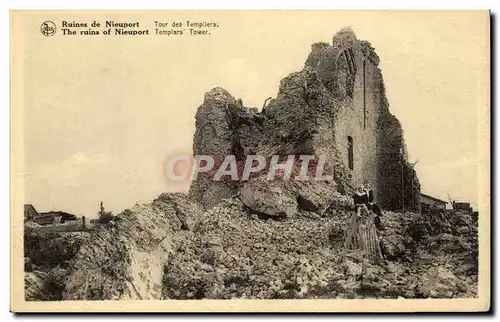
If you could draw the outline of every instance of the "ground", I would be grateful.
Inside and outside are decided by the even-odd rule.
[[[379,232],[384,258],[376,263],[365,260],[355,252],[347,252],[344,248],[344,231],[347,221],[353,213],[347,204],[335,203],[323,216],[310,212],[299,212],[291,218],[275,218],[251,212],[238,197],[227,199],[207,212],[181,194],[164,194],[151,203],[137,206],[120,214],[115,221],[100,230],[87,233],[53,233],[38,242],[48,245],[42,253],[26,253],[26,260],[39,266],[26,265],[27,299],[34,300],[59,299],[155,299],[308,298],[452,298],[473,297],[477,295],[477,220],[465,211],[453,211],[445,213],[424,214],[384,212],[382,219],[384,230]],[[71,251],[62,250],[60,240],[64,240]],[[43,260],[44,256],[52,261]]]

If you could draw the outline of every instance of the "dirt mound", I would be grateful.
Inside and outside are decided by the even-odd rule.
[[[164,263],[171,252],[172,240],[177,232],[188,229],[193,227],[196,217],[201,212],[198,205],[188,200],[186,195],[179,193],[174,194],[163,194],[150,204],[138,205],[119,214],[110,225],[92,236],[92,241],[83,245],[72,260],[69,268],[71,272],[68,278],[63,296],[67,300],[85,299],[89,300],[98,299],[158,299],[161,295],[163,270]]]

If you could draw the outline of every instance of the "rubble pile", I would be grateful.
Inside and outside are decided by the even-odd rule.
[[[30,229],[26,229],[25,240],[25,271],[29,272],[25,277],[26,299],[92,300],[103,299],[154,299],[160,297],[162,287],[163,265],[170,251],[171,238],[179,231],[191,227],[201,210],[197,204],[192,202],[183,194],[162,194],[151,204],[138,204],[131,209],[127,209],[115,217],[108,225],[97,231],[77,233],[57,233],[34,235]]]
[[[227,199],[217,206],[203,214],[198,230],[191,236],[178,243],[165,268],[164,285],[164,297],[181,299],[204,298],[294,298],[303,296],[316,287],[325,287],[340,270],[337,266],[341,248],[332,246],[331,228],[340,225],[341,218],[321,218],[313,213],[303,213],[293,219],[276,220],[266,216],[251,213],[239,199]]]
[[[448,234],[438,231],[447,226],[447,222],[465,214],[452,212],[437,231],[428,231],[419,237],[410,235],[423,222],[429,222],[433,215],[405,214],[385,212],[382,223],[386,228],[380,237],[385,259],[379,263],[371,263],[356,255],[347,253],[343,247],[343,235],[345,222],[352,212],[332,210],[324,218],[312,213],[301,213],[293,219],[277,220],[253,214],[237,199],[226,200],[204,214],[197,232],[179,244],[165,267],[164,284],[164,298],[188,299],[207,298],[223,299],[238,298],[360,298],[373,297],[382,298],[471,297],[476,295],[477,274],[473,249],[477,238],[477,231],[463,236],[458,226]],[[455,257],[455,249],[451,253],[448,244],[443,248],[436,248],[433,243],[437,240],[447,239],[447,235],[454,236],[461,244],[462,256]],[[467,271],[463,269],[467,262],[471,265]]]
[[[384,259],[377,263],[368,262],[357,254],[346,252],[343,246],[345,224],[354,211],[337,206],[331,207],[322,217],[313,212],[300,211],[292,218],[277,218],[253,211],[238,198],[225,199],[207,212],[181,194],[163,194],[150,204],[139,205],[118,215],[107,227],[86,238],[82,234],[76,254],[68,261],[62,255],[60,264],[45,262],[41,268],[26,270],[26,297],[33,300],[66,299],[200,299],[263,298],[267,299],[288,298],[419,298],[436,297],[441,298],[474,297],[477,292],[477,223],[470,213],[462,211],[426,214],[384,212],[382,220],[383,229],[379,236]]]
[[[44,232],[39,230],[39,225],[29,223],[25,225],[24,234],[24,262],[26,298],[37,300],[57,300],[62,298],[62,292],[65,286],[65,279],[69,272],[68,268],[71,261],[78,252],[83,244],[89,241],[89,235],[81,232]]]
[[[65,290],[63,294],[63,299],[71,300],[88,299],[156,299],[160,297],[162,286],[163,266],[171,251],[172,239],[176,233],[184,229],[189,229],[200,210],[198,205],[188,200],[184,194],[162,194],[151,204],[139,204],[134,207],[119,214],[115,220],[111,222],[108,228],[95,233],[91,243],[84,244],[72,261],[70,267],[72,274],[68,277]]]

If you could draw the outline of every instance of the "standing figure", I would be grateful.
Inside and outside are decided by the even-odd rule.
[[[383,230],[383,228],[381,222],[382,211],[379,205],[374,202],[374,195],[369,182],[365,182],[365,191],[368,197],[368,202],[367,206],[369,210],[371,210],[375,215],[374,221],[377,229],[379,230]]]
[[[382,216],[382,211],[379,205],[374,202],[374,195],[369,182],[366,182],[365,185],[360,186],[357,190],[353,197],[355,206],[356,214],[358,217],[361,216],[361,210],[367,210],[365,211],[371,210],[375,215],[374,221],[376,226],[378,230],[383,230],[380,217]]]
[[[353,196],[354,205],[355,205],[356,216],[360,217],[362,211],[364,212],[368,212],[368,206],[370,202],[369,197],[369,193],[365,188],[364,186],[359,186],[354,195]]]

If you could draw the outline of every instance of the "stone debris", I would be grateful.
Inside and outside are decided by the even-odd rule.
[[[390,113],[378,57],[369,42],[357,40],[352,30],[343,29],[333,37],[332,44],[315,43],[303,69],[282,79],[277,97],[267,100],[261,112],[246,106],[221,87],[209,90],[196,114],[196,130],[193,140],[193,154],[210,155],[219,163],[228,155],[234,155],[239,165],[247,155],[257,154],[267,159],[274,155],[326,155],[325,173],[333,173],[333,181],[268,181],[258,174],[241,181],[212,181],[215,170],[200,174],[192,183],[188,195],[180,193],[163,193],[151,203],[139,204],[122,212],[96,231],[41,233],[35,225],[25,224],[25,295],[27,300],[223,299],[368,298],[457,298],[477,296],[478,252],[477,219],[468,212],[459,210],[421,214],[410,211],[417,209],[420,187],[415,171],[409,162],[400,122]],[[351,197],[354,186],[368,178],[375,184],[376,199],[385,211],[380,222],[384,230],[362,234],[369,249],[381,249],[376,261],[346,246],[346,230],[354,215]],[[362,111],[354,102],[361,86],[355,75],[366,69],[371,78],[367,84],[374,109],[361,122],[356,111]],[[358,148],[362,136],[367,150],[355,150],[364,160],[348,165],[348,139],[352,135]],[[405,200],[406,213],[386,211],[401,208],[402,192]],[[400,180],[401,171],[405,179],[403,192]]]
[[[242,188],[240,197],[242,201],[247,207],[256,212],[259,213],[274,217],[290,217],[296,214],[298,207],[297,199],[289,192],[279,187],[273,186],[270,182],[254,180],[246,183]]]
[[[45,284],[49,277],[45,274],[37,272],[25,272],[24,278],[25,290],[25,300],[49,300],[46,294],[46,289]]]
[[[139,205],[118,215],[114,224],[94,233],[92,238],[83,240],[73,257],[60,263],[41,262],[33,272],[26,271],[26,298],[33,300],[64,299],[196,299],[207,298],[220,299],[243,298],[273,299],[280,298],[380,298],[475,297],[477,292],[477,229],[472,225],[466,235],[461,226],[451,226],[451,233],[442,232],[448,225],[437,226],[432,217],[444,215],[446,221],[468,220],[470,215],[461,211],[452,211],[445,214],[385,213],[381,221],[385,228],[379,236],[385,258],[375,263],[354,252],[345,252],[343,231],[354,212],[330,208],[322,217],[298,210],[294,216],[279,218],[253,213],[240,198],[228,198],[208,211],[199,211],[197,230],[184,230],[175,210],[175,204],[184,201],[186,206],[191,203],[180,194],[164,194],[150,204]],[[414,227],[421,227],[423,222],[428,222],[431,228],[424,232]]]

